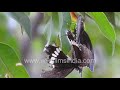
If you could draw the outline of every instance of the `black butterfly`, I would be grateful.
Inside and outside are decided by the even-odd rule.
[[[83,21],[80,15],[78,18],[77,27],[76,31],[75,29],[75,34],[74,34],[68,30],[66,34],[68,38],[68,39],[70,42],[72,49],[73,47],[72,52],[72,58],[71,58],[63,53],[63,52],[59,47],[52,45],[50,45],[46,46],[44,51],[49,55],[49,59],[48,63],[50,63],[53,69],[52,71],[49,71],[42,74],[43,77],[54,77],[54,78],[58,77],[58,78],[67,76],[70,72],[72,72],[73,69],[76,69],[80,71],[78,72],[82,72],[83,67],[85,67],[85,66],[89,67],[92,72],[94,69],[94,55],[92,45],[88,35],[84,30]]]
[[[67,33],[68,38],[73,48],[72,55],[73,60],[75,57],[78,61],[78,59],[83,63],[78,63],[77,65],[77,69],[81,72],[83,67],[85,66],[89,67],[91,71],[94,71],[94,54],[92,46],[90,39],[88,35],[84,30],[83,21],[80,15],[78,18],[77,27],[77,28],[74,33],[75,33],[74,37],[73,35],[69,30]]]
[[[58,47],[53,45],[50,45],[46,46],[44,51],[49,55],[48,61],[49,59],[48,63],[50,63],[53,69],[51,70],[53,71],[46,71],[42,73],[41,72],[41,77],[44,78],[62,78],[66,77],[69,73],[73,71],[74,67],[72,63],[70,63],[70,58],[61,51],[62,50]]]

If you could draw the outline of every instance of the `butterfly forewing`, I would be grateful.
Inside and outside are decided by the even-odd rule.
[[[49,55],[48,62],[48,63],[53,66],[50,68],[54,68],[50,71],[46,71],[41,74],[41,77],[46,77],[44,78],[49,77],[50,79],[50,77],[54,78],[58,78],[65,77],[71,72],[72,72],[72,71],[74,68],[73,64],[69,62],[71,61],[68,59],[71,59],[67,57],[69,56],[66,56],[60,48],[56,46],[50,45],[49,45],[45,47],[44,52],[45,52]]]

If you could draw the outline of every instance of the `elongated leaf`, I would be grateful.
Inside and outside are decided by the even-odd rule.
[[[67,38],[66,33],[67,29],[71,28],[70,27],[71,21],[70,13],[68,12],[53,12],[48,23],[46,24],[45,28],[44,32],[45,30],[45,35],[46,35],[48,43],[51,43],[49,42],[54,43],[54,41],[57,45],[61,47],[65,54],[67,54],[70,50],[70,45]],[[59,39],[60,38],[58,42],[57,41],[56,39],[59,35]],[[62,45],[59,45],[60,44]]]
[[[52,20],[54,28],[54,31],[59,31],[59,19],[58,12],[53,12],[52,15]]]
[[[52,23],[51,21],[52,27],[51,40],[52,41],[56,41],[56,37],[57,37],[60,31],[59,24],[59,17],[58,12],[52,12]]]
[[[92,17],[97,24],[99,28],[99,29],[107,39],[108,39],[112,42],[113,46],[113,51],[112,55],[114,53],[115,45],[116,36],[115,31],[112,25],[108,20],[106,16],[103,12],[91,12],[87,13],[87,14]]]
[[[66,33],[66,31],[70,28],[71,20],[70,13],[68,12],[63,12],[62,14],[61,12],[61,17],[62,17],[61,21],[62,25],[61,30],[61,38],[60,36],[62,45],[62,50],[63,50],[65,54],[69,54],[68,53],[70,50],[70,45],[67,38]]]
[[[32,30],[31,32],[32,28],[31,30],[31,24],[30,20],[27,15],[23,12],[9,12],[8,15],[9,13],[11,17],[12,15],[13,19],[14,19],[23,27],[30,38],[32,38],[31,34]]]
[[[60,11],[59,13],[57,12],[52,12],[49,20],[45,26],[43,30],[44,30],[44,33],[47,38],[48,43],[51,44],[56,43],[54,44],[61,46],[58,44],[61,44],[57,42],[56,38],[60,37],[60,34],[63,23],[62,19],[64,18],[60,17]]]
[[[51,21],[52,23],[52,19],[51,17],[45,26],[44,25],[43,31],[45,38],[47,41],[47,45],[50,44],[51,36],[51,30],[53,29],[52,25]]]
[[[28,78],[29,76],[26,71],[24,67],[20,65],[19,67],[19,65],[17,66],[18,63],[20,63],[20,61],[17,55],[13,49],[9,46],[5,44],[1,43],[0,44],[0,65],[1,69],[0,70],[0,74],[2,77],[6,75],[9,77],[20,78]]]

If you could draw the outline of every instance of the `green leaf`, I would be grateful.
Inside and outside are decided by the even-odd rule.
[[[68,12],[63,12],[62,14],[61,12],[60,18],[61,16],[61,20],[60,20],[62,24],[61,31],[61,37],[60,35],[62,46],[62,50],[63,50],[65,54],[69,54],[68,53],[70,50],[70,45],[66,35],[65,35],[67,30],[69,30],[70,29],[71,21],[70,13]]]
[[[45,38],[46,36],[47,44],[50,44],[51,38],[51,33],[53,29],[52,25],[51,21],[52,23],[52,19],[51,17],[45,26],[44,25],[43,31]]]
[[[45,35],[47,38],[48,43],[50,43],[48,44],[52,43],[50,44],[57,43],[56,40],[57,37],[59,36],[60,32],[62,26],[60,20],[61,22],[59,15],[59,13],[57,12],[53,12],[53,14],[52,12],[49,20],[45,26],[43,30]]]
[[[54,29],[54,31],[58,32],[59,30],[59,17],[58,12],[53,12],[52,15],[52,22]]]
[[[99,29],[106,38],[112,42],[113,46],[113,50],[112,55],[114,54],[115,45],[116,35],[115,31],[112,25],[108,20],[106,16],[103,12],[91,12],[87,13],[89,16],[93,18],[97,25],[98,25]]]
[[[56,41],[56,37],[58,37],[60,31],[59,24],[59,16],[58,12],[52,12],[52,17],[51,15],[52,19],[51,22],[52,26],[52,30],[51,33],[52,31],[51,36],[51,41],[55,42]]]
[[[14,49],[20,58],[21,53],[20,55],[20,44],[18,43],[18,39],[16,38],[12,35],[11,34],[10,32],[9,34],[8,27],[6,25],[7,21],[5,17],[1,16],[1,13],[0,16],[0,42],[5,43],[9,45],[14,48]]]
[[[9,46],[5,44],[1,43],[0,44],[0,69],[1,67],[0,71],[0,75],[1,77],[5,77],[6,74],[8,77],[21,78],[28,78],[29,76],[25,69],[22,65],[18,66],[15,65],[18,63],[20,63],[20,61],[15,51]]]
[[[51,16],[47,24],[46,23],[44,30],[43,28],[44,33],[47,38],[47,43],[50,44],[51,42],[51,44],[55,43],[57,45],[61,47],[65,54],[67,54],[70,50],[70,45],[67,38],[66,33],[67,29],[71,28],[70,27],[71,22],[71,18],[69,12],[53,12],[51,15]],[[59,36],[59,40],[58,38]]]
[[[104,12],[108,19],[112,24],[112,25],[116,26],[115,23],[115,13],[113,12]]]
[[[92,73],[88,67],[84,67],[82,73],[83,78],[92,78],[92,75],[93,71]]]
[[[23,12],[9,12],[8,15],[9,13],[11,17],[12,15],[13,20],[14,19],[23,27],[30,38],[31,39],[32,38],[31,31],[32,33],[31,23],[29,17]]]
[[[59,34],[57,38],[56,36],[56,41],[55,42],[56,46],[60,47],[60,39]]]

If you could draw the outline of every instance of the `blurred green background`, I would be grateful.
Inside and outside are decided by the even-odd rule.
[[[20,24],[6,13],[7,12],[0,12],[0,42],[8,45],[14,49],[17,55],[22,62],[24,64],[25,68],[29,74],[30,77],[39,77],[40,72],[42,67],[43,66],[38,63],[31,63],[27,64],[22,60],[27,59],[40,59],[42,54],[42,52],[46,43],[51,43],[49,44],[55,43],[59,46],[62,47],[63,51],[67,54],[70,49],[70,47],[69,43],[66,38],[66,36],[63,36],[66,30],[70,28],[69,23],[72,21],[66,18],[71,18],[66,16],[60,17],[58,18],[63,18],[65,19],[60,19],[64,21],[66,19],[67,21],[62,23],[64,27],[62,27],[61,22],[63,21],[59,21],[59,23],[57,23],[58,17],[55,17],[57,16],[53,14],[58,14],[56,13],[52,14],[53,13],[51,12],[46,13],[42,12],[36,12],[26,13],[30,19],[32,27],[32,38],[30,41],[29,36],[25,31],[23,27],[21,28]],[[91,40],[93,46],[96,64],[95,65],[95,70],[96,71],[92,72],[86,67],[84,69],[82,73],[83,74],[83,78],[115,78],[120,77],[120,69],[119,71],[120,65],[120,13],[118,12],[105,12],[106,15],[109,21],[114,27],[116,35],[115,50],[113,56],[112,53],[112,44],[102,33],[99,29],[96,23],[91,18],[86,15],[85,18],[85,29]],[[73,72],[69,74],[66,78],[78,78],[80,77],[80,73],[79,75],[78,71],[74,70]],[[4,77],[6,75],[4,74],[3,76],[4,70],[4,68],[2,72],[0,69],[0,77]],[[2,63],[0,61],[0,67],[2,67]],[[63,42],[61,46],[60,40],[61,41]],[[51,13],[53,18],[49,18],[51,17]],[[59,33],[58,30],[58,29],[60,29]],[[57,36],[60,35],[61,33],[61,36]]]

